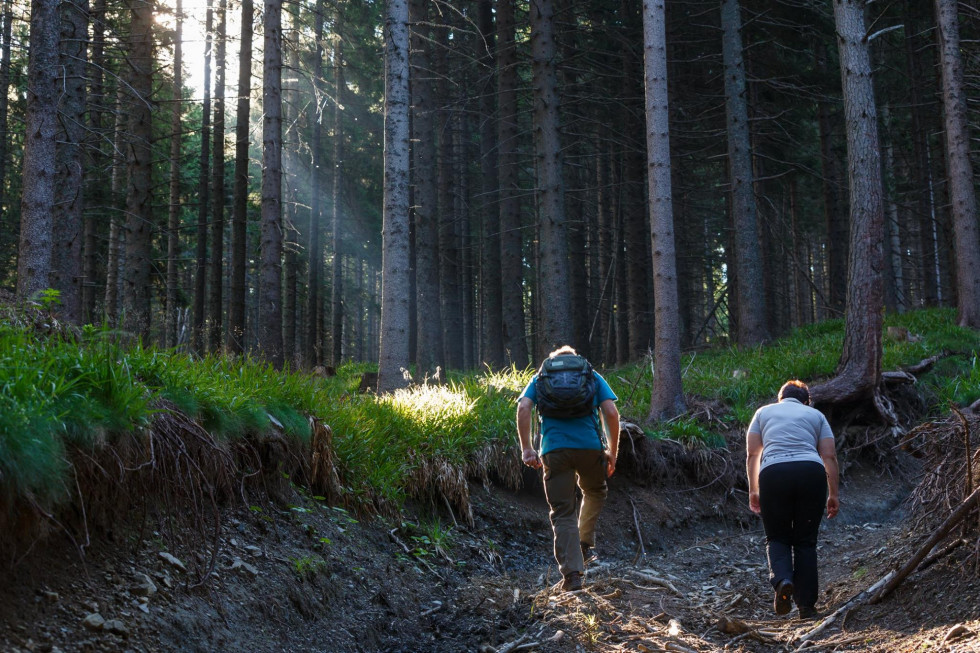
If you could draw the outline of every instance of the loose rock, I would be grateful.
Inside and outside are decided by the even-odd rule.
[[[83,626],[88,629],[94,631],[101,631],[105,626],[105,620],[99,613],[92,613],[85,617],[83,621]]]
[[[182,571],[186,571],[186,568],[183,562],[169,553],[165,552],[160,552],[159,555],[166,562]]]

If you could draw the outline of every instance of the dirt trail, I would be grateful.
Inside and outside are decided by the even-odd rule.
[[[710,506],[719,516],[659,535],[655,524],[641,525],[647,539],[660,538],[653,551],[637,555],[638,547],[634,536],[632,553],[626,536],[588,572],[586,591],[562,595],[554,588],[541,589],[530,599],[539,622],[513,650],[525,650],[520,645],[537,641],[534,651],[777,651],[781,650],[944,651],[980,651],[980,587],[974,574],[963,578],[950,561],[914,576],[898,593],[880,605],[859,607],[839,616],[821,633],[808,642],[804,639],[822,620],[801,620],[795,610],[783,618],[773,614],[761,522],[736,505],[737,492]],[[818,609],[823,618],[874,583],[901,560],[909,542],[901,503],[910,488],[907,484],[866,471],[847,478],[842,491],[842,512],[835,520],[824,520],[820,534],[821,592]],[[652,490],[639,492],[646,501],[669,503],[672,512],[693,513],[704,510],[703,497],[679,492],[671,497]],[[635,490],[623,486],[611,495],[611,509],[619,525],[638,502]]]
[[[545,500],[534,476],[521,493],[472,486],[474,526],[456,525],[443,506],[416,507],[400,519],[360,519],[299,494],[290,505],[261,502],[225,511],[219,533],[176,528],[161,515],[147,517],[142,544],[126,529],[95,539],[82,560],[74,546],[55,538],[6,568],[0,590],[0,651],[152,651],[481,652],[752,651],[795,650],[814,623],[773,615],[760,520],[747,510],[745,493],[715,485],[705,488],[640,486],[624,474],[613,478],[609,501],[600,521],[599,558],[589,569],[583,592],[558,594]],[[915,575],[883,604],[855,609],[818,637],[810,650],[917,651],[980,651],[980,587],[975,573],[960,573],[956,554]],[[910,485],[869,470],[844,476],[841,516],[823,524],[820,539],[822,593],[818,608],[829,613],[903,561],[915,539],[906,536],[901,503]],[[209,567],[214,552],[215,572],[199,586],[200,574]],[[960,624],[966,631],[947,641],[949,631]]]

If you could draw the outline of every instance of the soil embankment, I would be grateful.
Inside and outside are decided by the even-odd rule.
[[[802,636],[820,623],[773,615],[760,522],[746,509],[744,491],[722,485],[640,483],[625,473],[614,478],[597,545],[599,560],[590,567],[584,592],[557,594],[546,504],[533,476],[519,494],[495,488],[472,487],[473,527],[455,526],[446,507],[423,507],[404,520],[360,519],[299,493],[287,504],[267,502],[223,511],[220,530],[177,528],[162,516],[146,516],[142,532],[122,528],[110,538],[97,537],[83,549],[54,537],[6,566],[0,593],[0,651],[677,651],[770,651],[799,649]],[[813,639],[813,650],[980,650],[980,585],[973,570],[963,571],[958,563],[972,551],[972,543],[915,575],[881,604],[854,608]],[[908,535],[902,506],[912,484],[898,476],[853,466],[844,477],[841,515],[823,526],[820,543],[822,594],[818,607],[827,615],[903,561],[918,540]]]

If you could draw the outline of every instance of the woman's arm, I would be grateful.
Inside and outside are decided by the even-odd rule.
[[[759,499],[759,475],[761,456],[763,448],[762,435],[759,433],[749,431],[746,437],[746,470],[749,488],[749,506],[752,511],[759,514],[761,510]]]
[[[818,441],[818,451],[823,461],[826,472],[828,486],[827,513],[828,518],[833,518],[838,514],[839,508],[839,468],[835,448],[835,440],[832,438],[824,438]]]

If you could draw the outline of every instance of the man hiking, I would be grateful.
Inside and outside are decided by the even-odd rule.
[[[619,444],[619,414],[615,404],[617,397],[603,378],[571,346],[563,346],[550,354],[522,393],[518,401],[516,421],[524,464],[535,469],[543,468],[544,486],[554,533],[554,554],[563,578],[562,591],[581,590],[586,561],[595,543],[595,523],[607,495],[606,478],[614,474]],[[537,406],[541,429],[540,456],[533,446],[531,439],[532,409]],[[582,491],[583,499],[580,512],[576,486]]]

